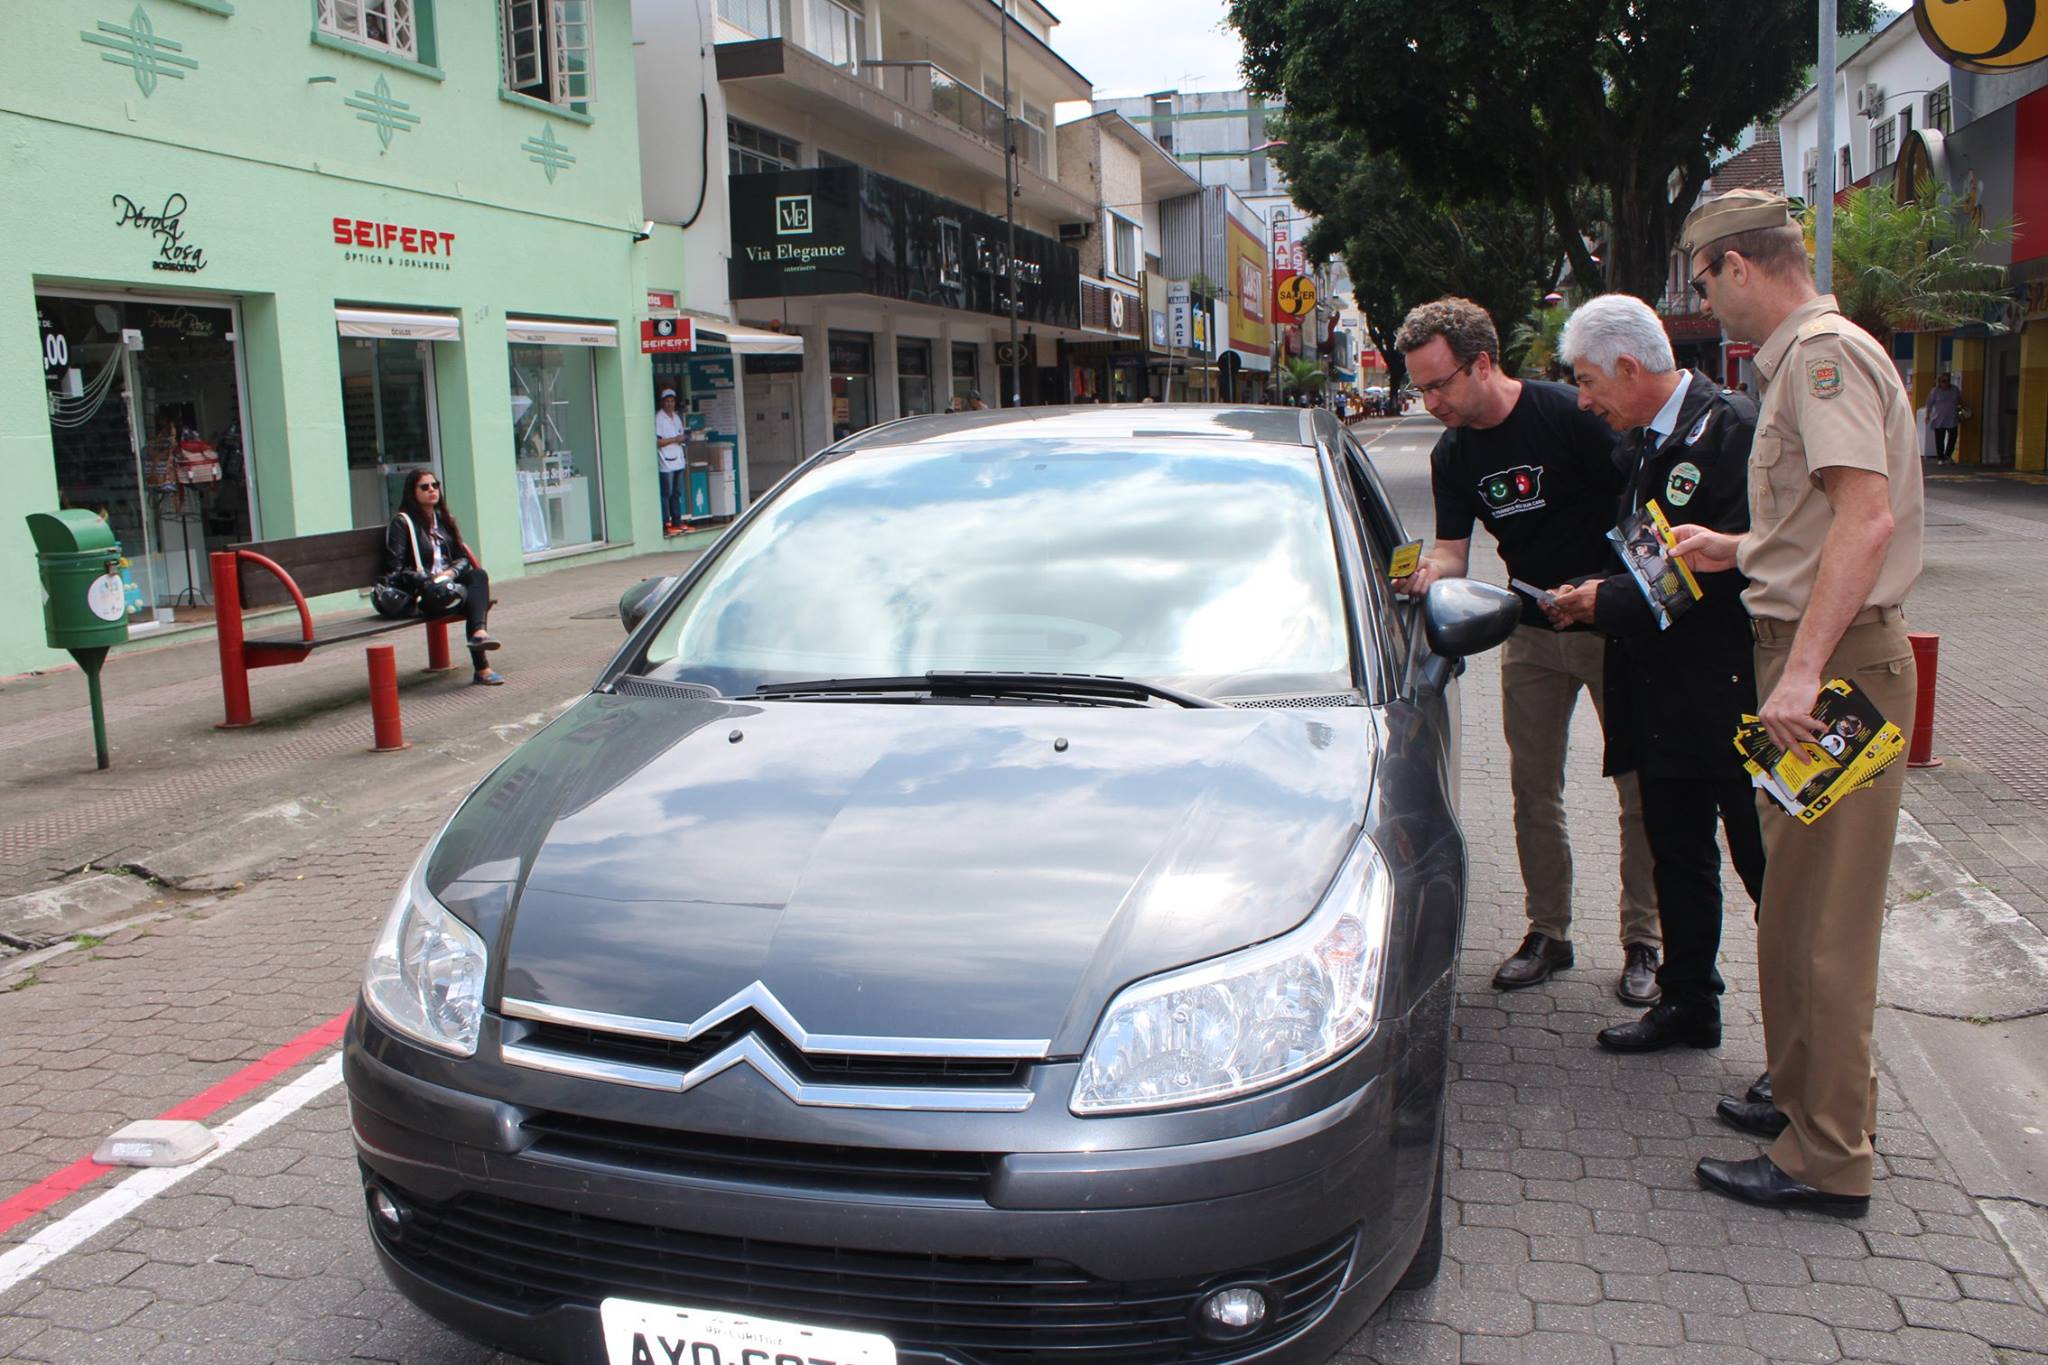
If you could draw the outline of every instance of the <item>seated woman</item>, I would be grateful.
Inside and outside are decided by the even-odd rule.
[[[506,679],[487,664],[486,651],[498,650],[500,643],[488,633],[487,621],[491,598],[488,576],[481,566],[472,562],[456,521],[444,506],[440,479],[432,469],[412,469],[405,478],[400,508],[387,529],[385,548],[385,578],[407,586],[417,582],[419,611],[433,616],[461,609],[466,616],[466,638],[478,685],[501,685]]]

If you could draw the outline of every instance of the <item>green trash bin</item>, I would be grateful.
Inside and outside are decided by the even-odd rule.
[[[99,675],[109,647],[128,641],[126,586],[121,575],[122,551],[109,526],[97,514],[76,508],[50,513],[32,513],[26,519],[37,550],[37,564],[44,597],[44,620],[48,645],[69,651],[87,676],[98,768],[107,769],[109,762]]]

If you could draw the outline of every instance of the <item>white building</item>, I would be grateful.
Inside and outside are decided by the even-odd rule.
[[[1922,41],[1910,12],[1900,14],[1873,35],[1840,39],[1837,72],[1832,94],[1835,109],[1834,188],[1839,191],[1867,180],[1872,174],[1892,165],[1908,137],[1916,128],[1930,127],[1945,133],[1952,127],[1951,68]],[[1811,86],[1780,115],[1778,125],[1785,192],[1810,202],[1816,197],[1821,150],[1818,145],[1820,94],[1817,86]]]

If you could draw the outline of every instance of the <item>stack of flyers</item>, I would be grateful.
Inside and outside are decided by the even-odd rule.
[[[1422,556],[1423,542],[1419,538],[1395,547],[1391,556],[1388,573],[1390,578],[1398,580],[1412,575],[1419,565]]]
[[[1668,629],[1675,619],[1702,597],[1702,590],[1688,566],[1670,554],[1673,538],[1667,517],[1653,498],[1640,510],[1625,517],[1618,526],[1606,533],[1652,609],[1661,629]]]
[[[1825,728],[1819,740],[1803,742],[1796,753],[1786,753],[1777,746],[1756,716],[1743,715],[1733,740],[1755,785],[1767,792],[1788,812],[1807,825],[1815,822],[1845,795],[1869,784],[1902,754],[1905,742],[1898,727],[1884,718],[1868,697],[1847,680],[1834,679],[1824,685],[1812,714]]]

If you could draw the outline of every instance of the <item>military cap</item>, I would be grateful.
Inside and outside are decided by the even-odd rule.
[[[1709,200],[1694,209],[1685,221],[1679,236],[1679,250],[1691,254],[1714,242],[1742,232],[1786,226],[1793,222],[1789,201],[1782,195],[1762,190],[1736,189]]]

